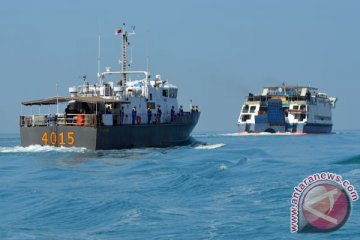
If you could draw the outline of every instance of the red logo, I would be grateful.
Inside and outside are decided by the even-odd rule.
[[[307,223],[306,229],[309,231],[313,231],[324,232],[333,231],[341,227],[346,221],[349,216],[351,207],[349,198],[347,194],[344,189],[339,186],[329,183],[319,183],[314,186],[310,187],[308,191],[305,194],[302,200],[302,211],[304,219]]]

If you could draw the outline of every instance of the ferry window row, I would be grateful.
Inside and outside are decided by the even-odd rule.
[[[292,109],[296,110],[300,110],[298,109],[302,110],[306,110],[306,106],[304,105],[299,105],[301,106],[297,105],[293,105]]]
[[[249,113],[254,113],[256,109],[256,106],[252,106],[246,105],[243,107],[242,113],[246,113],[251,112]],[[250,112],[249,110],[250,108]]]

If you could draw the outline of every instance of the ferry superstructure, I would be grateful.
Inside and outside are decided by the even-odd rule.
[[[113,71],[108,66],[104,72],[98,72],[98,81],[92,85],[85,77],[82,85],[69,88],[70,96],[58,96],[22,102],[22,106],[38,106],[57,105],[57,113],[20,115],[21,146],[38,145],[45,145],[71,147],[84,147],[90,149],[117,149],[139,147],[165,147],[186,144],[191,140],[190,134],[198,121],[201,112],[194,108],[187,112],[177,102],[178,88],[162,78],[159,74],[152,80],[148,71],[128,71],[129,64],[127,57],[128,37],[136,33],[126,31],[125,25],[116,31],[116,35],[122,36],[122,50],[121,71]],[[117,81],[104,81],[107,76],[116,77]],[[58,107],[62,104],[66,104],[66,108],[60,111]]]
[[[241,109],[237,124],[239,132],[255,133],[266,132],[274,133],[277,132],[307,133],[331,133],[333,124],[332,117],[332,110],[335,106],[337,98],[327,96],[327,94],[319,92],[317,88],[300,86],[284,86],[264,87],[262,93],[254,95],[250,93],[247,97]]]

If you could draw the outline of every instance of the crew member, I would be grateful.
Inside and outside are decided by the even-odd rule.
[[[69,105],[67,105],[67,107],[65,109],[65,119],[69,113],[70,109],[69,110]]]
[[[158,105],[157,108],[157,123],[160,123],[161,122],[161,118],[162,112],[160,108],[160,105]]]
[[[172,123],[175,119],[175,111],[174,106],[172,106],[171,111],[171,121]]]
[[[307,90],[306,95],[307,102],[308,101],[312,100],[311,99],[311,94],[309,90]]]
[[[124,107],[122,106],[120,110],[120,124],[123,124],[124,120],[125,113],[124,112]]]
[[[147,112],[148,120],[148,124],[152,123],[151,122],[152,112],[150,107],[148,107]]]
[[[180,105],[179,112],[179,116],[183,116],[184,114],[183,107],[184,106]]]
[[[111,110],[109,105],[106,109],[106,114],[111,114]]]
[[[68,104],[67,107],[65,109],[65,115],[64,113],[65,123],[69,122],[68,121],[68,119],[67,118],[70,111],[69,106]]]
[[[132,125],[136,125],[135,124],[137,113],[136,107],[133,107],[132,110]]]
[[[191,113],[195,113],[196,109],[195,110],[195,106],[192,106]]]
[[[195,108],[195,112],[199,112],[199,109],[197,105]]]

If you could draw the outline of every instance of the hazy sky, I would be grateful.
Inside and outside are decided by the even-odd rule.
[[[195,131],[235,131],[240,108],[247,92],[260,93],[263,86],[280,84],[285,81],[289,85],[311,85],[330,95],[339,98],[337,107],[333,112],[335,129],[357,129],[360,116],[358,94],[360,90],[359,76],[360,56],[360,1],[335,1],[327,0],[293,1],[289,0],[277,1],[238,1],[183,0],[179,1],[134,1],[92,1],[79,0],[57,1],[27,1],[9,0],[0,2],[0,30],[1,108],[0,133],[17,133],[21,101],[56,95],[56,84],[59,84],[59,95],[67,95],[69,86],[82,84],[79,76],[86,74],[91,82],[96,82],[98,36],[101,35],[102,67],[109,66],[120,69],[117,60],[120,56],[120,41],[113,33],[123,22],[136,26],[136,35],[131,40],[134,70],[145,70],[147,56],[152,75],[158,74],[179,87],[179,103],[187,106],[191,98],[203,113]]]

